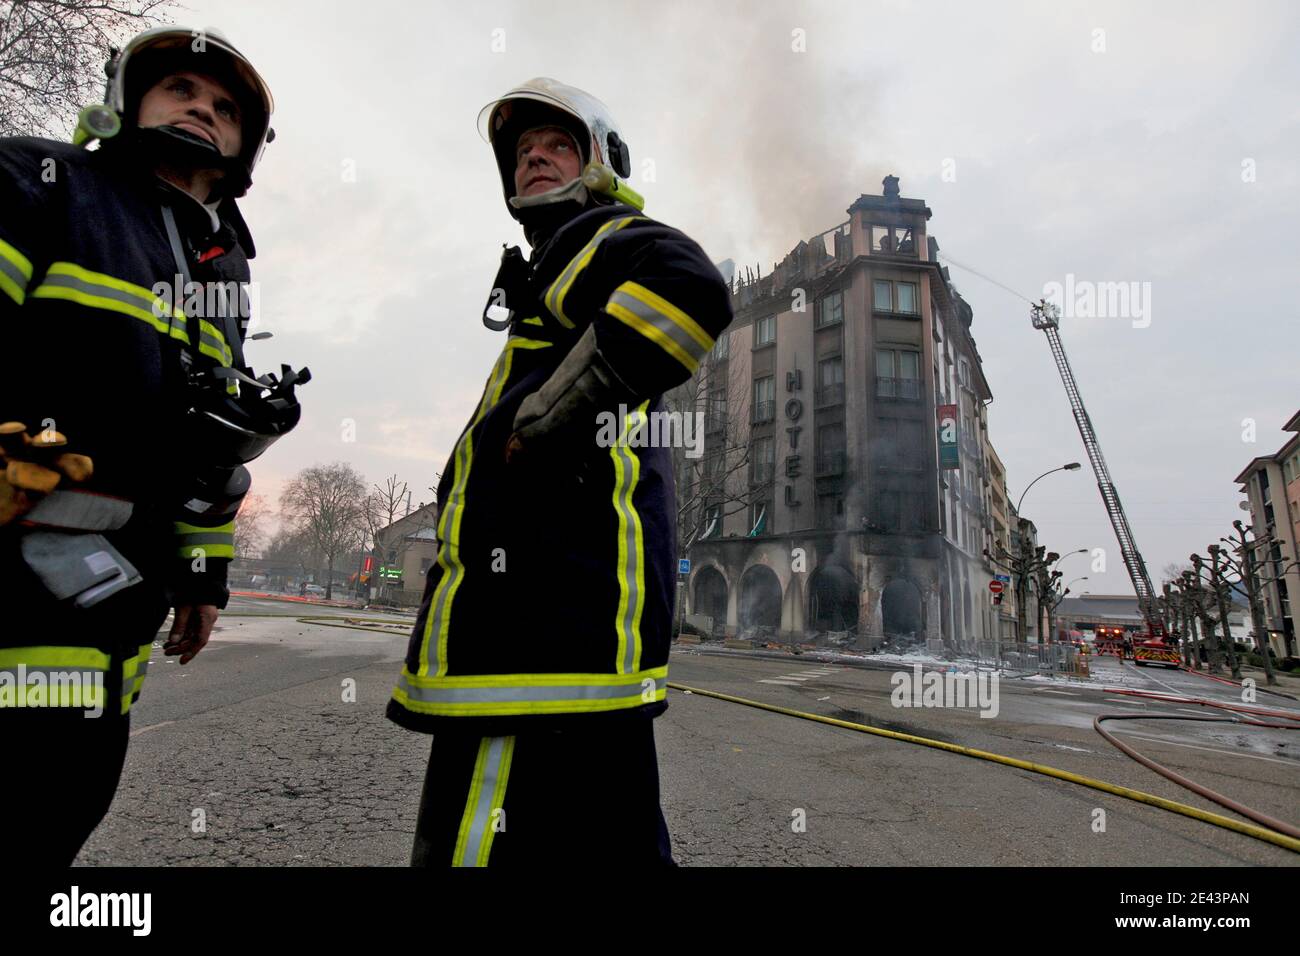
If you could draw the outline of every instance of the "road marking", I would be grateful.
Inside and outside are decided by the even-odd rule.
[[[1170,741],[1161,737],[1130,731],[1122,731],[1112,728],[1110,732],[1139,738],[1171,746],[1200,750],[1220,754],[1239,757],[1244,757],[1287,765],[1292,767],[1296,767],[1297,761],[1274,758],[1253,754]]]
[[[1163,687],[1172,693],[1181,695],[1184,692],[1148,674],[1138,670],[1136,664],[1129,664],[1125,664],[1126,669],[1130,670],[1136,675],[1140,676],[1145,680],[1149,680]]]
[[[133,738],[149,731],[157,729],[175,723],[175,721],[168,720],[156,724],[150,725],[131,731],[129,736]]]
[[[1060,744],[1055,744],[1054,746],[1060,749],[1078,752],[1089,753],[1093,753],[1096,752],[1085,748],[1076,747]]]
[[[1038,688],[1039,692],[1044,693],[1076,697],[1081,695],[1076,693],[1040,688]]]
[[[1143,707],[1147,707],[1147,702],[1143,701],[1137,701],[1129,699],[1113,698],[1104,698],[1103,700],[1105,701],[1121,703],[1128,705]]]
[[[764,679],[757,682],[768,684],[775,684],[785,686],[801,686],[803,685],[797,682],[775,679]]]

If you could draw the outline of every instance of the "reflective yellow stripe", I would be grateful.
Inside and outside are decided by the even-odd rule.
[[[645,427],[647,401],[628,414],[618,441],[609,449],[614,465],[615,479],[612,500],[618,519],[617,566],[619,601],[615,622],[618,644],[615,666],[618,673],[632,673],[640,668],[641,646],[640,625],[644,603],[644,544],[642,523],[632,500],[639,479],[640,463],[635,451],[627,445],[629,433],[637,427]]]
[[[181,341],[187,341],[184,311],[177,307],[171,307],[147,289],[109,275],[94,272],[68,262],[56,262],[50,266],[42,283],[31,294],[33,298],[49,298],[71,301],[84,306],[112,311],[138,318],[148,323],[160,334],[168,335]]]
[[[535,316],[533,317],[525,318],[522,324],[527,324],[541,326],[544,324],[540,317]]]
[[[610,221],[601,226],[589,242],[569,263],[547,290],[544,296],[544,303],[561,324],[571,329],[576,327],[564,312],[564,301],[578,275],[586,268],[600,243],[614,232],[620,230],[634,221],[645,221],[645,217],[625,216]]]
[[[10,296],[17,304],[22,305],[25,299],[26,288],[32,276],[33,268],[30,260],[12,245],[0,239],[0,289]]]
[[[694,374],[700,362],[713,346],[714,340],[690,317],[665,299],[648,289],[633,282],[626,282],[615,290],[605,308],[606,312],[624,323],[660,346]]]
[[[611,296],[606,311],[661,346],[693,373],[714,345],[714,339],[687,314],[659,295],[637,283],[629,281],[622,284]]]
[[[191,534],[228,533],[233,535],[235,526],[235,522],[233,520],[222,525],[207,527],[194,525],[182,522],[174,522],[174,530],[179,535]]]
[[[392,698],[411,712],[436,716],[496,716],[602,712],[635,708],[666,699],[668,669],[665,665],[654,669],[625,674],[525,674],[428,677],[412,674],[404,667]]]
[[[200,550],[205,557],[220,558],[234,558],[234,521],[219,526],[209,527],[197,526],[180,522],[174,522],[176,537],[176,553],[178,557],[187,558],[196,557],[195,550]]]
[[[515,741],[515,736],[484,737],[480,744],[452,860],[452,866],[487,866],[495,831],[496,813],[502,810]]]
[[[436,560],[443,570],[432,597],[421,640],[419,655],[419,673],[442,675],[446,672],[447,649],[451,604],[466,571],[459,555],[460,530],[464,509],[464,496],[473,456],[473,430],[498,402],[509,375],[514,348],[535,349],[550,347],[552,343],[512,336],[506,342],[486,385],[477,413],[457,445],[453,457],[453,482],[446,504],[439,518],[438,531],[439,548]]]
[[[153,646],[151,642],[139,646],[137,655],[124,661],[123,666],[122,692],[121,699],[121,713],[128,713],[135,695],[140,694],[146,674]]]
[[[230,367],[233,359],[233,354],[222,332],[216,327],[204,319],[199,319],[200,338],[199,343],[199,351],[215,360],[224,367]]]
[[[11,668],[21,663],[31,667],[68,668],[90,669],[107,671],[111,664],[111,656],[92,648],[60,646],[29,646],[12,648],[0,649],[0,668]]]
[[[0,649],[0,704],[0,708],[19,707],[61,707],[98,709],[104,705],[104,683],[111,664],[111,656],[93,648],[60,646],[30,646]]]

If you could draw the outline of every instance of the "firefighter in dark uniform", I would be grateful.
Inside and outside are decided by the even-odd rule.
[[[248,316],[248,264],[255,249],[234,200],[245,192],[270,132],[271,92],[247,59],[217,33],[163,27],[140,34],[109,59],[106,103],[81,111],[74,145],[25,137],[0,139],[0,319],[5,357],[0,396],[0,724],[11,772],[0,792],[0,813],[15,860],[67,866],[107,811],[119,781],[127,745],[130,707],[140,693],[155,637],[172,607],[176,612],[165,650],[185,664],[202,649],[227,598],[226,570],[233,553],[234,516],[250,482],[245,464],[296,424],[300,411],[292,392],[302,373],[254,378],[241,353]]]
[[[479,122],[495,154],[509,211],[521,223],[532,252],[527,261],[516,247],[507,249],[484,316],[485,325],[509,333],[479,401],[441,476],[437,553],[388,715],[405,728],[434,735],[411,861],[417,866],[572,863],[672,863],[661,807],[652,719],[664,711],[677,562],[671,448],[650,440],[664,391],[688,379],[731,319],[729,296],[720,274],[697,244],[680,232],[641,214],[642,200],[627,184],[631,156],[604,104],[581,91],[542,77],[518,87],[484,109]]]

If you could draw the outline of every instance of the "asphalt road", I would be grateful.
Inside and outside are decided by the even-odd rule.
[[[364,614],[394,621],[391,634],[334,626],[362,612],[237,598],[202,655],[183,668],[155,647],[152,668],[133,718],[131,749],[115,805],[78,860],[88,865],[404,865],[408,855],[429,741],[390,724],[382,715],[405,649],[409,616]],[[672,690],[668,712],[657,721],[664,807],[678,861],[685,865],[1298,865],[1299,855],[1243,835],[1063,781],[962,756]],[[1206,714],[1206,710],[1048,682],[1001,681],[997,717],[981,718],[977,709],[894,707],[892,671],[681,648],[672,654],[670,681],[1035,761],[1225,814],[1221,808],[1142,767],[1103,740],[1091,727],[1098,712]],[[1107,724],[1145,754],[1211,788],[1294,824],[1300,817],[1300,733],[1221,724],[1147,720]],[[1202,677],[1102,660],[1095,663],[1114,685],[1232,701],[1240,692]],[[1257,706],[1299,712],[1298,704],[1260,694]],[[301,616],[324,616],[329,622],[300,623]]]

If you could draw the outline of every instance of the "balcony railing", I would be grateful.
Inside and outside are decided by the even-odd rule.
[[[706,433],[712,433],[725,431],[727,423],[727,416],[725,412],[721,413],[712,413],[706,412],[705,419],[705,429]]]
[[[877,378],[877,389],[876,393],[878,397],[919,400],[921,391],[921,380],[917,378],[909,378],[887,377],[882,376]]]
[[[841,451],[816,455],[816,473],[818,477],[844,474],[846,457],[845,452]]]
[[[753,412],[752,423],[759,424],[773,421],[775,416],[775,401],[756,403],[753,408]]]
[[[815,407],[821,407],[840,405],[844,404],[844,383],[835,384],[825,385],[815,390]]]

